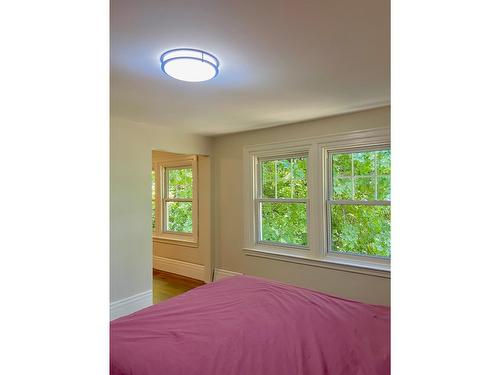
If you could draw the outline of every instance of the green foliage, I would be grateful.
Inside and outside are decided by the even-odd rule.
[[[391,171],[391,154],[390,150],[385,150],[383,151],[378,151],[377,154],[377,171],[378,175],[390,175]]]
[[[267,241],[307,246],[307,212],[305,203],[270,203],[266,202],[262,204],[262,240]]]
[[[261,162],[262,184],[262,198],[307,198],[307,165],[306,158],[289,158],[291,159],[272,160]]]
[[[192,198],[192,182],[193,184],[192,169],[190,168],[183,168],[179,169],[168,169],[168,198]]]
[[[375,189],[376,191],[375,184],[375,178],[369,177],[363,177],[359,178],[354,178],[354,200],[375,200],[375,194],[376,196]]]
[[[192,233],[192,202],[167,202],[167,208],[166,206],[167,216],[167,231],[181,232],[186,233]]]
[[[380,200],[390,200],[390,194],[391,190],[390,181],[390,176],[381,176],[383,177],[378,177],[378,189],[377,193],[379,201]]]
[[[333,193],[334,199],[339,200],[348,200],[352,199],[353,195],[353,182],[352,178],[348,177],[349,178],[342,177],[334,178],[333,188],[334,192]]]
[[[351,154],[340,153],[342,154],[334,154],[332,157],[332,167],[333,177],[352,177],[352,159]]]
[[[332,248],[334,251],[358,253],[359,254],[383,256],[390,257],[390,206],[343,205],[332,205],[331,210],[332,240]]]
[[[375,170],[375,152],[363,152],[361,153],[355,153],[351,154],[353,162],[353,174],[356,176],[363,176],[370,175],[374,174]]]

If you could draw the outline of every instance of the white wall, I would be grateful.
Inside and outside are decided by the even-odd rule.
[[[206,137],[191,135],[171,130],[165,127],[134,123],[123,119],[111,118],[110,151],[110,285],[110,301],[116,301],[150,290],[152,286],[151,192],[151,157],[153,149],[178,153],[210,155],[212,140]]]
[[[356,130],[386,127],[390,127],[390,107],[376,109],[317,120],[271,128],[216,137],[213,144],[214,200],[213,205],[215,212],[213,219],[215,258],[216,267],[229,270],[282,281],[326,292],[342,297],[373,303],[389,305],[390,301],[390,279],[386,278],[355,273],[348,266],[343,270],[334,270],[274,260],[246,256],[243,252],[243,149],[245,145],[259,144],[318,136]]]

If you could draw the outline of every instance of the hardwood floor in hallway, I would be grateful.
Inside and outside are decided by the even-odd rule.
[[[154,269],[153,270],[153,303],[156,304],[170,298],[174,297],[204,284],[205,282],[174,274]]]

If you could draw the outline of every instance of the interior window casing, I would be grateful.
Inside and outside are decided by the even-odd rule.
[[[330,154],[390,149],[390,131],[387,127],[342,133],[321,137],[315,137],[268,144],[246,146],[243,153],[244,185],[244,255],[311,265],[321,267],[338,269],[386,277],[390,277],[390,257],[382,257],[333,251],[331,247],[330,216],[328,212],[330,208],[331,171]],[[304,247],[278,243],[270,243],[261,240],[260,212],[259,206],[262,198],[259,161],[284,158],[299,155],[307,155],[307,222],[308,244]]]
[[[155,172],[156,179],[155,186],[160,189],[156,193],[156,229],[153,234],[153,241],[193,246],[198,246],[198,202],[197,155],[183,157],[169,158],[168,160],[156,162],[153,165]],[[191,232],[183,231],[168,230],[166,206],[169,202],[191,202],[191,216],[192,228]],[[191,169],[192,173],[192,196],[189,198],[183,198],[169,197],[168,192],[168,172],[172,170],[178,170],[181,169]]]

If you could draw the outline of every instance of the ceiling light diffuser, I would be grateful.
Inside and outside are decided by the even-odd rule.
[[[200,82],[209,80],[217,76],[219,72],[219,61],[214,55],[202,50],[187,48],[180,48],[167,51],[161,55],[160,59],[161,63],[161,69],[169,76],[176,79],[189,82]]]

